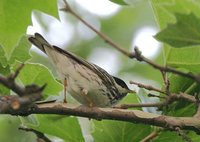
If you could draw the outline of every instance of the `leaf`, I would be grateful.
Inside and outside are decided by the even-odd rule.
[[[22,83],[26,85],[31,84],[36,84],[40,86],[47,84],[47,85],[44,91],[42,92],[44,93],[46,97],[50,95],[55,95],[59,93],[63,88],[61,84],[55,80],[51,72],[44,66],[40,64],[27,63],[24,67],[20,72],[20,73],[18,77]],[[15,65],[15,67],[16,69],[18,65]]]
[[[165,29],[160,32],[156,34],[155,38],[159,40],[160,41],[167,43],[174,47],[183,47],[195,45],[199,45],[200,43],[200,29],[199,27],[200,23],[200,19],[196,17],[193,13],[187,15],[183,14],[175,14],[177,21],[175,24],[169,24]]]
[[[122,99],[119,103],[122,104],[135,103],[139,103],[137,95],[133,94],[134,93],[130,93]]]
[[[3,142],[35,142],[35,135],[33,133],[29,133],[21,131],[18,129],[20,126],[21,125],[18,117],[14,117],[9,115],[1,115],[0,120],[0,126],[1,124],[0,131],[1,135],[0,136],[0,141]]]
[[[31,58],[30,54],[29,53],[30,47],[31,49],[31,44],[28,42],[27,37],[28,36],[23,35],[25,36],[22,36],[19,42],[15,47],[12,52],[9,62],[10,64],[14,63],[15,60],[25,63],[24,62]]]
[[[2,75],[6,76],[10,74],[10,66],[8,65],[5,67],[3,67],[0,63],[0,75]],[[0,95],[9,95],[10,93],[10,89],[9,89],[3,85],[1,83],[0,85]]]
[[[169,78],[169,81],[171,85],[170,86],[170,92],[178,93],[181,92],[185,92],[191,94],[196,93],[200,91],[199,87],[200,87],[194,80],[180,76],[179,75],[171,74]],[[186,72],[187,74],[188,71],[184,69],[177,69],[183,72]]]
[[[162,131],[153,141],[154,142],[171,142],[169,141],[174,142],[185,142],[182,138],[182,137],[177,134],[177,132],[166,131]]]
[[[160,28],[162,30],[167,27],[168,24],[170,23],[174,23],[176,22],[176,18],[174,14],[175,13],[193,13],[198,17],[200,17],[200,11],[199,4],[200,6],[200,1],[186,0],[151,0],[150,2],[154,12],[154,17],[155,15],[156,20],[155,20]],[[171,46],[168,44],[164,44],[164,48],[163,48],[165,59],[163,60],[167,60],[168,56],[168,51],[171,50]]]
[[[198,134],[194,132],[190,131],[188,134],[188,135],[193,141],[194,142],[199,142],[200,140],[200,138]]]
[[[170,92],[178,93],[180,92],[184,92],[193,95],[196,93],[198,94],[200,90],[200,85],[195,82],[191,79],[186,78],[178,75],[171,74],[169,78],[170,86]],[[171,104],[167,107],[165,108],[167,109],[163,111],[164,113],[170,116],[189,116],[187,117],[192,116],[194,115],[196,111],[196,107],[195,104],[191,103],[187,101],[183,100],[180,99],[179,101]],[[187,72],[187,70],[183,69],[179,69],[180,71]]]
[[[1,21],[0,19],[0,41],[1,45],[6,48],[5,49],[6,53],[9,55],[12,49],[22,35],[22,34],[26,33],[27,26],[31,24],[31,11],[34,9],[40,10],[44,12],[48,13],[56,17],[58,17],[57,4],[57,0],[42,0],[38,1],[34,0],[22,0],[18,1],[14,0],[7,1],[9,0],[1,0],[0,3],[1,7],[0,12]]]
[[[174,13],[189,13],[189,12],[193,13],[199,17],[200,15],[200,11],[199,7],[200,1],[186,0],[181,0],[183,1],[177,0],[152,0],[150,1],[154,11],[154,14],[156,18],[156,20],[161,29],[165,28],[169,23],[174,23],[176,20]]]
[[[146,92],[144,88],[140,88],[138,92],[137,93],[138,98],[139,98],[141,103],[145,104],[146,103],[156,103],[161,101],[157,98],[149,97],[148,98],[148,93]],[[161,114],[162,113],[158,111],[157,108],[158,107],[142,107],[142,109],[145,113],[146,112],[157,114]]]
[[[39,124],[38,126],[33,125],[29,124],[28,126],[41,132],[47,134],[61,138],[66,141],[73,142],[82,142],[84,141],[81,130],[80,126],[76,117],[63,116],[59,115],[37,115],[37,117]]]
[[[93,134],[92,134],[94,138],[94,142],[106,141],[113,142],[118,142],[116,141],[125,142],[136,142],[141,140],[145,137],[150,133],[151,128],[152,127],[139,124],[135,124],[127,122],[113,121],[104,120],[102,121],[93,121],[94,123],[94,130]]]
[[[184,68],[188,70],[188,72],[199,73],[200,73],[200,67],[199,69],[200,63],[200,46],[191,46],[193,47],[183,48],[171,48],[168,53],[167,64],[174,67]]]
[[[120,5],[127,5],[127,3],[123,0],[110,0],[110,1]]]
[[[0,64],[4,67],[8,66],[7,65],[7,59],[6,54],[2,46],[0,44]]]

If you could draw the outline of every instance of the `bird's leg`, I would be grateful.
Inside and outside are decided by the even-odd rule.
[[[94,107],[95,106],[91,99],[89,98],[87,94],[88,94],[88,90],[84,89],[81,90],[82,93],[81,93],[85,98],[89,104],[89,107]]]
[[[68,79],[64,78],[64,103],[67,103],[66,95],[67,85],[67,80]]]

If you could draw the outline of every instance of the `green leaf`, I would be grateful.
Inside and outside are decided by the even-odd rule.
[[[170,86],[170,92],[178,93],[180,92],[184,92],[193,95],[196,93],[198,94],[200,90],[200,85],[195,82],[191,79],[186,78],[178,75],[171,74],[169,78]],[[194,115],[196,111],[196,107],[195,104],[191,103],[187,101],[183,100],[180,99],[179,101],[171,104],[167,107],[165,108],[167,109],[162,112],[170,116],[192,116]],[[182,71],[187,72],[187,70],[181,69],[178,70]]]
[[[5,67],[3,67],[0,63],[0,75],[2,75],[6,76],[10,74],[10,66],[8,65]],[[9,95],[10,93],[10,89],[9,89],[3,85],[1,83],[0,85],[0,95]]]
[[[176,22],[176,18],[174,14],[175,13],[183,13],[187,14],[189,13],[193,13],[198,17],[200,17],[200,11],[199,4],[200,6],[200,1],[186,0],[151,0],[150,2],[153,9],[156,20],[155,20],[160,28],[162,30],[167,27],[168,24],[170,23],[174,23]],[[172,47],[167,44],[164,44],[164,48],[163,48],[165,59],[163,60],[167,60],[168,56],[168,52],[171,48]]]
[[[170,24],[163,30],[157,34],[156,34],[155,38],[159,40],[160,41],[167,43],[174,47],[182,47],[194,45],[199,45],[200,43],[200,27],[199,29],[200,23],[200,19],[196,17],[193,13],[187,15],[183,14],[175,14],[177,21],[175,24]]]
[[[44,91],[42,92],[44,93],[46,97],[50,95],[55,95],[59,93],[63,88],[63,87],[60,83],[55,80],[51,72],[44,66],[40,64],[38,64],[27,63],[24,67],[20,72],[19,76],[18,77],[22,83],[26,85],[31,84],[36,84],[40,86],[47,84],[47,85]],[[18,65],[15,66],[15,67],[16,68]]]
[[[168,53],[168,57],[166,63],[171,66],[175,67],[184,68],[188,70],[188,72],[199,73],[200,73],[200,67],[199,69],[200,63],[200,46],[191,46],[193,47],[183,48],[171,48]]]
[[[19,0],[21,1],[15,0],[9,0],[11,1],[5,0],[1,0],[0,3],[1,7],[0,12],[1,21],[0,19],[0,42],[3,47],[5,47],[6,53],[9,55],[12,49],[22,35],[22,34],[26,33],[27,26],[31,24],[31,11],[34,9],[40,10],[56,17],[58,17],[57,4],[57,0],[42,0],[38,1],[34,0]]]
[[[82,142],[84,141],[79,123],[76,117],[63,116],[57,115],[37,115],[37,117],[39,124],[38,126],[30,125],[28,126],[39,131],[43,133],[47,134],[61,138],[66,141],[73,142]]]
[[[153,141],[154,142],[171,142],[169,141],[174,142],[185,142],[182,138],[182,137],[177,134],[177,132],[166,131],[162,131]]]
[[[139,103],[137,95],[132,93],[129,93],[127,96],[122,99],[119,103],[122,104],[135,103]]]
[[[154,16],[155,14],[156,21],[161,29],[165,28],[169,23],[174,23],[176,20],[174,13],[193,13],[199,17],[200,15],[200,11],[199,7],[200,1],[186,0],[154,0],[150,0],[151,4],[154,11]]]
[[[7,59],[6,54],[2,46],[0,44],[0,64],[4,67],[8,66],[7,65]]]
[[[120,5],[127,5],[127,3],[123,0],[110,0],[110,1]]]
[[[25,132],[18,129],[19,128],[21,124],[18,117],[14,117],[9,115],[1,115],[0,120],[0,126],[1,124],[0,131],[1,135],[0,136],[0,141],[3,142],[35,142],[36,140],[36,136],[32,133]]]
[[[169,81],[171,85],[170,86],[170,92],[178,93],[180,92],[184,92],[192,94],[193,93],[198,93],[200,91],[199,86],[200,88],[199,84],[198,86],[197,83],[191,79],[186,78],[178,75],[172,74],[171,74],[169,78]],[[177,69],[183,72],[186,72],[187,74],[188,71],[184,69]]]
[[[93,121],[94,123],[94,131],[92,135],[93,135],[94,139],[95,142],[101,142],[99,141],[105,142],[103,141],[115,142],[119,141],[120,142],[136,142],[141,140],[145,137],[150,133],[151,127],[149,126],[139,124],[135,124],[127,122],[113,121],[104,120],[102,121]]]
[[[200,140],[200,138],[198,134],[194,132],[190,131],[188,134],[188,135],[193,141],[194,142],[199,142]]]
[[[23,35],[25,36],[22,36],[19,42],[15,48],[13,49],[9,62],[10,64],[14,63],[15,60],[25,63],[24,62],[31,58],[30,54],[29,53],[30,47],[31,49],[31,44],[28,42],[27,37],[28,36]]]

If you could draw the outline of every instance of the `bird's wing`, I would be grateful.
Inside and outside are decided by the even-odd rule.
[[[56,46],[50,45],[43,37],[43,36],[38,33],[34,33],[36,34],[33,36],[31,36],[28,38],[30,42],[41,50],[45,53],[46,53],[45,48],[51,48],[60,53],[63,55],[64,55],[76,61],[77,63],[82,64],[91,69],[92,67],[92,65],[83,59],[71,53],[60,48]]]
[[[60,53],[72,59],[78,63],[78,64],[82,64],[83,65],[91,70],[101,78],[103,83],[108,87],[109,86],[114,86],[114,80],[111,75],[108,74],[105,70],[98,66],[94,64],[92,64],[88,62],[84,59],[75,55],[72,53],[64,50],[56,46],[53,46],[48,43],[43,37],[43,36],[38,33],[35,33],[35,35],[28,38],[31,43],[33,44],[45,53],[46,53],[45,48],[49,47],[50,48],[51,48]]]
[[[43,36],[38,33],[34,33],[36,34],[34,36],[30,36],[28,39],[31,43],[37,47],[42,51],[45,53],[46,53],[44,47],[44,45],[51,47],[51,45],[42,37]]]

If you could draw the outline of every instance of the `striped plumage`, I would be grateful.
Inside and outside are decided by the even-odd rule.
[[[90,63],[83,59],[73,54],[58,47],[51,45],[39,34],[37,33],[33,36],[29,37],[29,41],[45,53],[51,59],[55,66],[63,82],[66,77],[67,83],[67,89],[68,93],[74,97],[79,102],[84,105],[90,106],[105,107],[110,106],[114,104],[123,98],[128,92],[132,92],[128,88],[124,81],[116,77],[109,75],[105,70],[98,66],[94,64]]]

